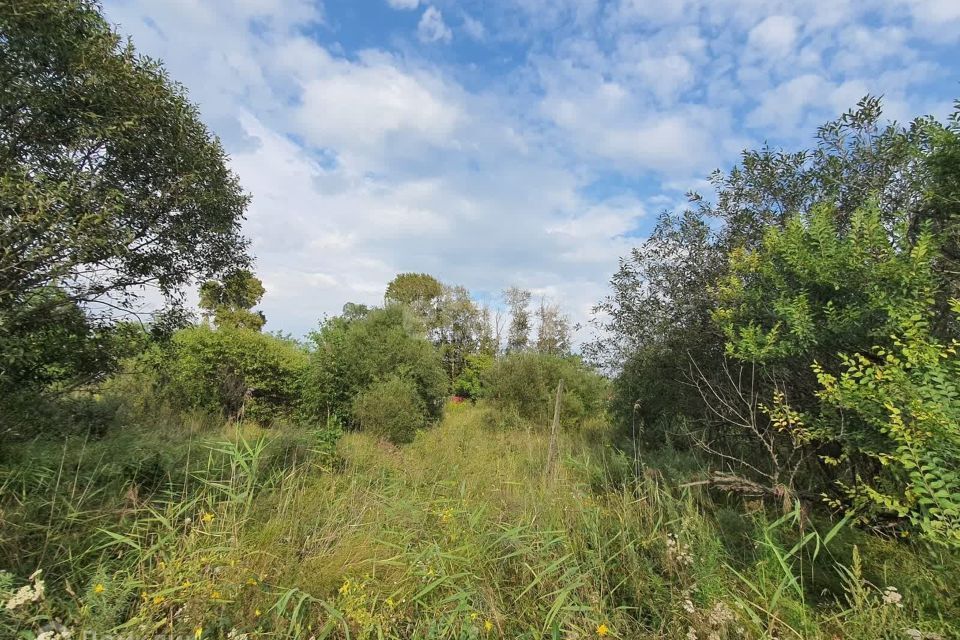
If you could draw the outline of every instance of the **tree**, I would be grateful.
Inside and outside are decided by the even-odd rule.
[[[823,486],[843,489],[832,504],[854,511],[863,521],[906,517],[930,539],[960,546],[960,481],[954,471],[960,463],[960,406],[955,378],[960,369],[956,340],[941,344],[930,332],[936,315],[938,244],[928,229],[913,237],[906,222],[887,230],[879,207],[867,204],[842,221],[831,206],[821,205],[791,219],[784,228],[768,227],[762,244],[756,249],[733,252],[730,273],[719,285],[716,319],[727,338],[727,352],[738,360],[752,364],[776,385],[771,394],[762,392],[755,405],[765,415],[750,426],[780,455],[806,446],[812,458],[822,462]]]
[[[375,382],[394,376],[401,376],[414,382],[427,414],[428,422],[440,419],[448,386],[448,380],[436,349],[416,328],[418,323],[411,322],[407,308],[395,305],[382,309],[373,309],[358,317],[339,316],[325,320],[320,329],[309,336],[315,345],[306,374],[303,392],[303,407],[307,415],[314,419],[325,419],[333,414],[349,423],[351,411],[355,397]]]
[[[541,353],[556,355],[567,355],[570,350],[571,340],[569,319],[556,304],[549,303],[542,297],[537,313],[538,326],[537,331],[536,350]]]
[[[257,331],[261,330],[266,321],[263,312],[253,312],[252,308],[261,300],[265,290],[260,279],[256,278],[249,270],[239,270],[229,274],[220,281],[210,280],[201,285],[199,305],[208,319],[212,317],[217,327],[230,327],[251,329]]]
[[[866,97],[853,110],[818,129],[816,147],[796,152],[765,148],[743,152],[740,164],[727,173],[715,172],[710,179],[719,194],[713,203],[692,192],[688,209],[681,214],[663,213],[650,237],[623,259],[611,282],[613,293],[596,307],[600,338],[583,350],[592,360],[618,373],[613,409],[622,425],[632,425],[639,417],[649,427],[661,417],[681,414],[703,420],[710,412],[688,379],[692,360],[706,376],[723,379],[725,339],[713,319],[717,286],[729,271],[729,256],[736,250],[756,250],[762,246],[767,229],[785,227],[797,212],[809,212],[816,204],[830,206],[840,234],[849,233],[855,211],[873,201],[884,230],[907,226],[915,239],[926,220],[955,220],[956,192],[949,189],[957,180],[954,127],[942,127],[922,118],[905,127],[883,123],[879,99]],[[936,286],[939,312],[935,327],[953,321],[946,312],[951,268],[945,262]],[[808,382],[804,393],[812,394],[816,386]]]
[[[228,167],[222,146],[206,129],[182,88],[170,80],[160,64],[142,56],[113,32],[92,0],[23,0],[0,10],[0,341],[11,343],[15,328],[54,320],[60,307],[78,306],[94,324],[109,325],[122,313],[132,311],[141,287],[153,286],[173,302],[181,299],[184,285],[194,279],[212,277],[248,265],[247,243],[239,231],[248,199]],[[8,364],[16,356],[17,349],[5,353]],[[47,295],[51,287],[59,288],[63,295]]]
[[[544,429],[548,427],[553,411],[558,383],[562,378],[564,386],[561,411],[561,423],[567,427],[582,426],[587,420],[601,412],[605,399],[607,387],[606,380],[576,357],[564,357],[527,351],[510,353],[482,368],[480,388],[481,395],[489,400],[490,404],[501,412],[515,415]]]
[[[400,273],[388,285],[384,296],[386,304],[400,304],[408,306],[415,314],[423,320],[428,329],[435,326],[436,304],[444,293],[444,286],[434,277],[424,273]]]
[[[390,376],[373,384],[358,395],[352,404],[352,417],[360,429],[397,444],[406,443],[412,441],[417,431],[427,426],[427,414],[425,405],[418,392],[417,385],[410,379],[397,376]]]
[[[531,298],[531,292],[517,287],[510,287],[504,291],[504,298],[510,310],[511,318],[508,335],[507,346],[507,351],[520,351],[528,347],[530,327],[530,317],[528,308]]]
[[[499,342],[499,332],[495,326],[495,320],[488,305],[484,304],[480,309],[479,324],[478,349],[480,353],[495,357],[499,351],[500,347]]]
[[[479,345],[480,323],[479,312],[467,289],[461,286],[445,286],[443,294],[437,303],[436,325],[433,332],[434,342],[439,350],[451,382],[456,379],[463,369],[466,357],[478,351]]]

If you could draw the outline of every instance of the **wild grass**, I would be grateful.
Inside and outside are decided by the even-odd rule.
[[[842,524],[808,521],[798,506],[787,514],[710,495],[614,449],[602,427],[562,435],[558,473],[544,476],[548,434],[530,426],[517,429],[491,429],[483,408],[451,404],[443,422],[400,448],[358,433],[344,434],[331,452],[329,433],[323,430],[187,427],[175,433],[128,430],[95,442],[78,439],[58,448],[40,443],[5,460],[1,486],[0,561],[10,572],[0,583],[4,602],[39,568],[46,587],[43,599],[0,613],[2,637],[26,637],[54,621],[73,631],[148,637],[161,632],[196,637],[318,638],[665,638],[715,640],[730,638],[955,638],[960,611],[950,582],[960,567],[957,558],[909,544],[877,540]]]

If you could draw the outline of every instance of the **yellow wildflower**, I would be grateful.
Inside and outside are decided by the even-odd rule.
[[[351,589],[350,581],[346,580],[339,589],[339,593],[342,595],[345,595],[349,593]]]
[[[197,639],[201,638],[203,631],[203,630],[202,626],[198,626],[195,631],[194,637]]]
[[[609,627],[604,623],[602,623],[596,627],[596,632],[599,637],[606,637],[609,632]]]
[[[246,584],[251,586],[255,586],[258,584],[256,579],[252,578],[248,578],[246,582]]]
[[[221,594],[219,591],[215,590],[211,592],[211,599],[219,599],[221,598]]]
[[[205,523],[209,523],[213,521],[215,517],[212,513],[208,512],[204,512],[201,519]]]
[[[471,612],[470,617],[471,621],[476,621],[479,616],[480,615],[476,612]]]
[[[493,623],[489,620],[484,621],[484,629],[486,632],[490,632],[493,628],[494,627]]]
[[[93,589],[94,593],[98,594],[102,593],[106,590],[104,585],[101,583],[97,583],[94,587]]]
[[[165,596],[161,595],[163,594],[158,594],[153,597],[152,601],[154,605],[157,605],[162,604],[165,600]]]
[[[254,613],[255,617],[260,617],[261,615],[261,610],[257,609],[256,609]]]

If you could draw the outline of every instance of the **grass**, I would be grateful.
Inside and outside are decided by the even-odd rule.
[[[491,429],[482,408],[451,404],[442,423],[399,448],[358,433],[345,434],[331,451],[329,435],[292,428],[221,430],[193,423],[161,432],[130,428],[96,442],[72,441],[59,447],[38,442],[4,460],[1,485],[0,560],[9,571],[0,581],[5,601],[39,568],[46,587],[43,599],[0,613],[0,635],[26,637],[54,619],[72,630],[146,637],[165,632],[190,637],[324,638],[665,638],[715,640],[730,638],[955,638],[960,611],[950,582],[960,566],[957,558],[909,544],[879,540],[834,523],[807,523],[797,510],[784,514],[724,499],[697,488],[679,489],[667,459],[633,474],[634,462],[611,447],[603,428],[562,436],[557,474],[545,477],[546,435],[533,428]]]

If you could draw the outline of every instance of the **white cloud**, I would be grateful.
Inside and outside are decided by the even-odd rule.
[[[417,35],[422,42],[450,42],[452,39],[452,30],[445,24],[441,11],[433,6],[429,6],[422,15],[417,28]]]
[[[750,30],[748,37],[749,44],[767,55],[786,55],[793,51],[797,37],[798,25],[798,20],[791,16],[776,15],[767,17],[761,21]]]
[[[399,10],[411,10],[416,9],[419,5],[419,0],[387,0],[387,3],[391,8]]]
[[[463,14],[462,17],[464,32],[471,38],[478,41],[483,41],[486,37],[486,30],[483,23],[467,14]]]
[[[946,42],[956,34],[958,4],[947,0],[670,0],[654,3],[643,0],[509,0],[470,4],[471,14],[447,8],[457,39],[438,7],[454,6],[446,1],[386,0],[393,9],[424,9],[415,34],[360,33],[367,49],[349,48],[345,21],[313,0],[239,0],[234,4],[199,0],[106,0],[106,15],[146,53],[164,59],[173,77],[185,83],[207,122],[223,139],[243,185],[254,196],[246,226],[267,290],[263,305],[271,327],[302,333],[326,313],[337,313],[345,301],[377,303],[387,282],[397,271],[426,271],[485,295],[514,283],[559,297],[578,322],[603,295],[618,258],[638,242],[636,229],[650,224],[649,210],[680,207],[687,188],[710,189],[700,179],[716,166],[728,166],[739,150],[763,142],[808,144],[814,126],[852,105],[864,92],[882,93],[896,117],[946,109],[947,97],[923,94],[920,89],[955,79],[954,49],[925,49],[930,36]],[[470,54],[489,48],[476,62],[460,63],[458,45]],[[422,47],[417,41],[450,43],[450,47]],[[348,28],[375,29],[379,26],[360,22]]]
[[[425,77],[421,78],[401,70],[390,57],[370,57],[359,62],[352,62],[328,58],[303,82],[299,105],[294,116],[300,129],[315,146],[332,148],[345,155],[380,154],[387,143],[397,140],[441,145],[447,141],[461,117],[460,107],[443,95],[440,83]]]

